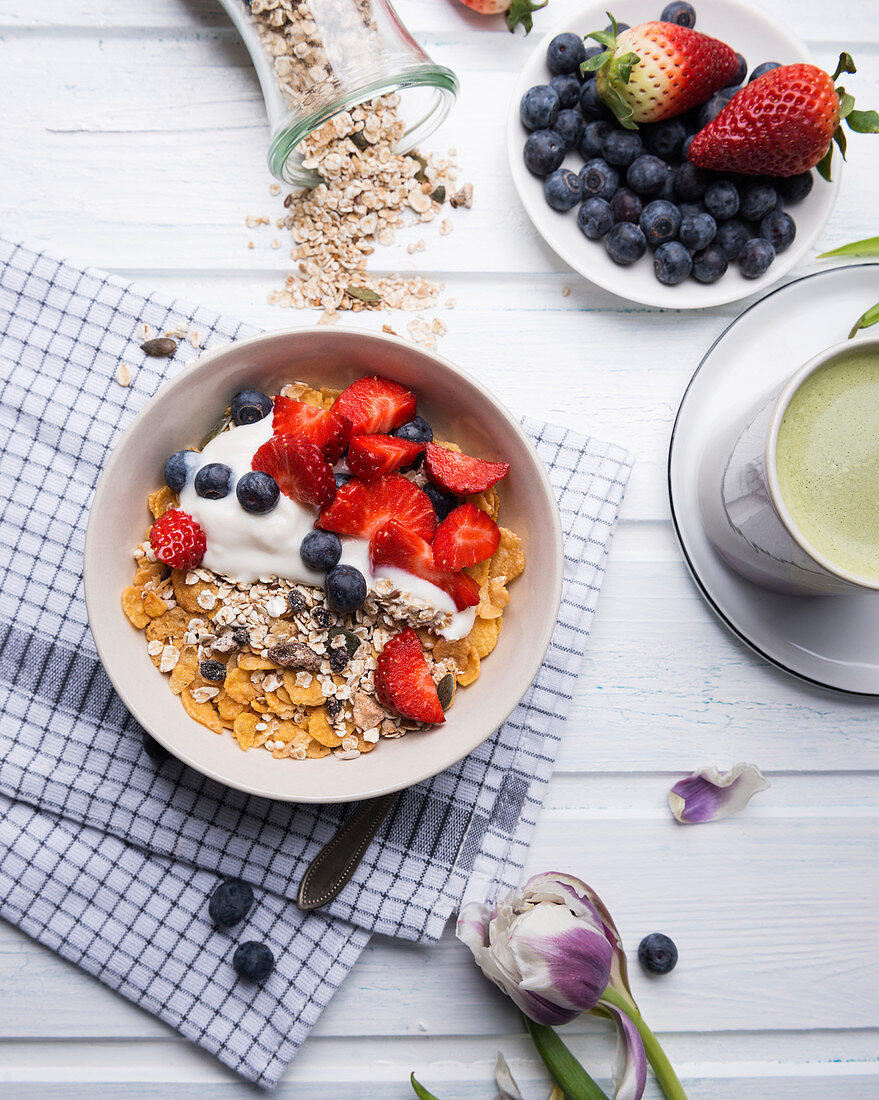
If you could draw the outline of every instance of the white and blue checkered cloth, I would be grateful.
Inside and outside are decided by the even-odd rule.
[[[435,941],[465,895],[483,898],[517,885],[562,734],[605,567],[608,548],[630,467],[625,451],[548,425],[525,422],[558,495],[566,545],[565,586],[557,629],[538,677],[510,719],[473,754],[447,771],[403,793],[351,882],[326,910],[306,916],[292,902],[306,866],[352,808],[274,803],[225,788],[172,760],[158,768],[142,750],[142,731],[115,694],[98,660],[87,624],[81,577],[85,524],[96,481],[121,432],[165,380],[197,353],[184,340],[172,360],[148,359],[134,336],[141,321],[158,331],[194,327],[209,348],[251,334],[252,330],[226,317],[140,293],[122,280],[75,267],[0,238],[0,753],[0,915],[205,1047],[242,1076],[272,1088],[374,931],[412,940]],[[220,879],[233,876],[252,882],[258,899],[245,923],[229,933],[211,925],[205,902]],[[229,961],[237,943],[247,938],[267,942],[278,960],[274,973],[256,989],[238,983]],[[125,388],[113,379],[120,361],[133,365],[133,383]]]

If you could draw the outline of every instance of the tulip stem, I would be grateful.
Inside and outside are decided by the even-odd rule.
[[[549,1071],[554,1081],[561,1089],[567,1100],[609,1100],[606,1095],[578,1061],[557,1034],[553,1028],[537,1023],[523,1014],[522,1018],[538,1053]]]
[[[687,1100],[686,1094],[678,1078],[658,1040],[636,1009],[609,985],[602,994],[601,1001],[612,1004],[627,1015],[632,1020],[642,1040],[646,1056],[665,1095],[668,1100]]]

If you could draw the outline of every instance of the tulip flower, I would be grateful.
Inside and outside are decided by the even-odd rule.
[[[675,784],[668,794],[669,806],[676,820],[683,824],[696,824],[719,820],[737,812],[745,806],[755,794],[769,788],[770,784],[754,764],[740,763],[724,773],[715,766],[705,767]]]

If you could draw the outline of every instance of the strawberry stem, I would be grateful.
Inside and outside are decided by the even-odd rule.
[[[852,132],[865,133],[879,133],[879,114],[874,110],[859,111],[854,109],[855,99],[840,85],[836,90],[839,102],[839,124],[825,155],[817,165],[817,171],[827,182],[831,181],[831,166],[834,141],[839,148],[844,161],[846,157],[847,139],[842,127],[843,121]],[[851,55],[846,52],[841,52],[836,69],[832,77],[834,81],[844,72],[854,74],[857,70]]]
[[[520,23],[524,27],[526,36],[533,28],[532,13],[547,6],[548,0],[544,0],[540,3],[535,3],[531,0],[513,0],[506,14],[506,23],[512,33]]]
[[[598,87],[601,99],[612,112],[623,127],[627,129],[636,130],[638,126],[632,121],[633,110],[624,93],[625,87],[629,81],[633,67],[641,61],[638,53],[630,52],[616,57],[617,37],[617,23],[612,13],[606,12],[612,28],[608,31],[604,30],[590,33],[587,37],[593,39],[605,48],[604,52],[589,59],[581,65],[582,72],[596,72],[596,80],[601,76],[602,80]]]

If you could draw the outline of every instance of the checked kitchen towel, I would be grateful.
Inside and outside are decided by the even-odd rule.
[[[545,424],[525,422],[556,488],[566,539],[565,587],[559,621],[545,662],[524,700],[503,727],[465,761],[402,795],[353,879],[328,910],[305,916],[292,901],[306,866],[351,808],[273,803],[223,787],[172,760],[157,767],[142,749],[142,731],[116,696],[95,654],[81,593],[82,550],[89,504],[98,476],[121,431],[164,381],[198,353],[184,340],[172,360],[145,358],[134,333],[143,321],[155,331],[196,329],[208,348],[251,334],[253,329],[197,308],[145,295],[121,280],[75,267],[0,238],[0,663],[0,915],[204,1046],[237,1072],[267,1088],[273,1086],[374,931],[419,941],[435,941],[466,892],[483,899],[518,883],[574,689],[629,468],[625,451]],[[220,877],[238,876],[254,883],[258,900],[245,924],[230,935],[211,926],[205,902]],[[229,961],[236,942],[258,938],[272,947],[278,967],[257,990],[237,984]],[[132,365],[131,385],[115,380],[121,362]]]

